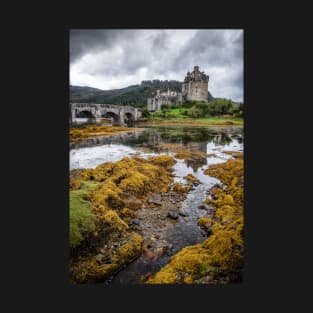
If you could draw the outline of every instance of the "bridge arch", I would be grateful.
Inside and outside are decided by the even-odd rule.
[[[112,118],[112,124],[113,126],[117,126],[120,125],[120,116],[116,113],[113,111],[111,111],[105,110],[101,112],[101,117],[104,118]]]
[[[128,126],[133,126],[135,121],[135,115],[130,112],[126,112],[124,115],[124,123]]]
[[[90,111],[92,110],[87,109],[83,109],[83,110],[76,109],[75,112],[75,117],[80,118],[95,118],[94,114]]]

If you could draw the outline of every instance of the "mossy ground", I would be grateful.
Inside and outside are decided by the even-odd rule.
[[[72,227],[71,243],[70,278],[71,283],[83,283],[102,280],[109,276],[121,266],[127,263],[139,255],[143,248],[143,238],[132,230],[129,224],[130,220],[137,216],[137,212],[145,205],[148,195],[152,193],[160,193],[168,191],[173,181],[172,168],[176,161],[170,156],[162,155],[144,159],[136,157],[123,159],[114,163],[109,162],[100,165],[93,169],[74,171],[70,176],[70,187],[71,191],[70,206],[71,211],[86,219],[83,223],[72,214],[70,214],[70,223],[76,225],[78,230]]]
[[[80,127],[74,127],[70,128],[70,142],[78,142],[82,140],[90,137],[101,136],[109,136],[118,133],[132,131],[138,130],[138,128],[133,128],[114,126],[89,125],[88,126]]]
[[[95,216],[93,212],[89,201],[88,200],[88,191],[96,189],[98,186],[95,184],[90,182],[82,181],[80,184],[80,189],[70,191],[70,212],[69,239],[70,247],[75,247],[79,245],[83,239],[84,233],[89,233],[95,230]]]
[[[207,203],[214,207],[216,213],[212,219],[204,218],[200,219],[198,223],[203,225],[210,224],[212,227],[212,233],[202,244],[186,247],[171,258],[170,262],[157,273],[146,280],[147,284],[199,283],[203,282],[210,283],[215,283],[222,281],[231,282],[238,282],[241,278],[241,273],[243,266],[243,158],[239,157],[220,164],[210,166],[204,173],[222,180],[221,181],[226,187],[222,189],[215,188],[214,193],[214,197],[207,199]]]

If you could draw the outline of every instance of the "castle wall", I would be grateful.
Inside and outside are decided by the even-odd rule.
[[[182,94],[174,91],[169,91],[161,93],[160,94],[160,90],[157,90],[157,92],[156,96],[147,99],[147,107],[148,111],[157,111],[161,110],[161,105],[164,104],[173,105],[177,104],[181,104],[183,99],[182,98]]]
[[[188,91],[186,96],[186,100],[189,101],[195,100],[196,101],[208,101],[208,84],[207,82],[199,81],[189,81],[187,84],[187,89]]]

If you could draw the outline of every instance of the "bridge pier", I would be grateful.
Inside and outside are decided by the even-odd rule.
[[[125,122],[124,121],[124,116],[119,115],[118,118],[112,118],[112,126],[126,126]]]

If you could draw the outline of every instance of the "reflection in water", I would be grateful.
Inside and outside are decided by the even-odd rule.
[[[223,150],[242,150],[243,134],[242,128],[238,127],[149,127],[138,131],[121,133],[108,137],[97,137],[88,139],[78,143],[74,143],[70,144],[70,169],[79,168],[94,167],[102,163],[116,161],[126,156],[137,154],[144,156],[148,156],[157,153],[173,154],[185,150],[193,152],[213,153],[219,158],[225,159],[225,154],[221,154]],[[186,165],[195,171],[202,166],[207,164],[207,158],[200,160],[196,160],[186,161]]]
[[[191,167],[195,173],[198,169],[204,165],[208,164],[207,163],[207,158],[201,158],[203,159],[191,160],[185,160],[186,166],[187,164],[187,168]]]

